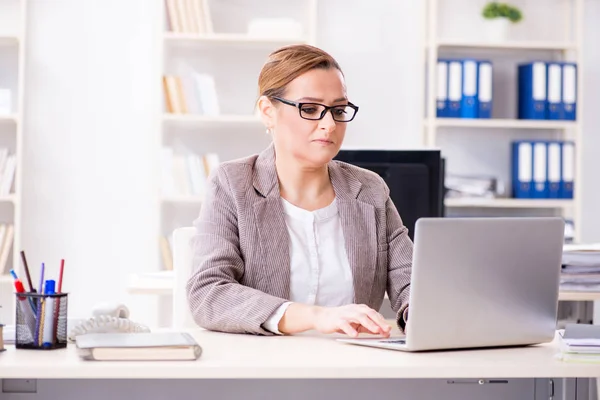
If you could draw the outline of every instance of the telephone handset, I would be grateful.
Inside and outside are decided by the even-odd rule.
[[[96,305],[93,310],[91,318],[81,322],[72,328],[68,336],[69,341],[75,341],[76,336],[89,333],[117,333],[121,332],[125,333],[129,332],[133,333],[150,332],[150,329],[145,325],[128,320],[130,313],[128,308],[123,304],[103,302]]]

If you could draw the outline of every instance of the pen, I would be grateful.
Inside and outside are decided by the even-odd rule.
[[[19,278],[13,268],[12,270],[11,268],[10,273],[14,280],[14,284],[16,292],[17,293],[25,293],[25,290],[23,284]],[[35,310],[35,306],[32,299],[29,297],[27,300],[33,310]],[[19,296],[19,300],[25,300],[25,296],[21,297],[22,296]]]
[[[33,337],[32,332],[35,328],[36,323],[34,313],[35,308],[31,302],[31,298],[27,299],[23,296],[18,296],[18,307],[20,308],[21,312],[24,322],[25,332],[27,334],[24,341],[29,342],[33,341]],[[15,289],[17,293],[26,293],[22,283],[18,278],[15,272],[11,268],[10,273],[14,279],[14,283]],[[17,332],[19,332],[19,328],[17,327]]]
[[[26,275],[27,280],[30,290],[30,292],[34,293],[37,291],[36,290],[33,286],[26,258],[25,253],[22,249],[21,253],[21,257],[24,268]]]
[[[53,341],[56,342],[58,341],[57,335],[59,320],[60,309],[60,305],[64,298],[61,297],[56,298],[54,307],[55,309],[54,322]],[[61,258],[61,263],[60,267],[58,285],[57,289],[57,293],[62,293],[62,284],[64,269],[64,264],[65,260]]]
[[[46,303],[43,313],[44,323],[42,328],[39,329],[42,331],[42,343],[43,347],[52,347],[54,340],[53,336],[54,332],[54,310],[55,312],[54,304],[55,298],[50,296],[55,294],[55,280],[48,280],[45,282],[44,295],[49,295],[46,299]]]
[[[62,291],[62,282],[63,278],[64,266],[65,260],[61,258],[61,262],[59,276],[58,284],[57,293],[61,293]]]

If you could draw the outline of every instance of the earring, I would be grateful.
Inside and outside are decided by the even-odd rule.
[[[267,126],[266,130],[266,134],[269,135],[271,134],[271,128],[268,128]]]

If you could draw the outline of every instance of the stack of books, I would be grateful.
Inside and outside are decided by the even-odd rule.
[[[560,287],[564,291],[591,292],[600,292],[600,243],[593,245],[566,245],[563,249],[562,265]]]
[[[560,353],[556,356],[563,361],[569,362],[600,363],[600,326],[595,325],[577,324],[568,324],[565,328],[559,335]]]

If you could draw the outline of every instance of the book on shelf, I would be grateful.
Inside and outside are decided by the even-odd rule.
[[[220,114],[219,102],[214,78],[210,74],[199,73],[195,71],[189,71],[182,76],[176,75],[167,75],[163,76],[163,83],[166,112],[174,114],[185,114],[208,115],[214,116]]]
[[[173,269],[172,243],[165,235],[161,235],[159,239],[161,255],[163,263],[164,270],[170,271],[174,270]]]
[[[17,162],[15,154],[10,152],[7,148],[0,148],[0,196],[8,196],[11,192],[15,176],[16,166]]]
[[[167,30],[172,32],[179,33],[208,34],[213,33],[213,26],[210,14],[209,4],[208,0],[165,0]]]
[[[192,153],[182,154],[176,154],[172,148],[168,147],[163,147],[162,152],[162,170],[161,174],[162,184],[162,192],[164,196],[195,196],[202,197],[205,193],[206,180],[215,167],[219,165],[219,156],[215,153],[209,153],[201,155]]]
[[[0,272],[3,276],[9,274],[9,267],[8,260],[13,246],[14,234],[14,225],[5,223],[0,225]]]

